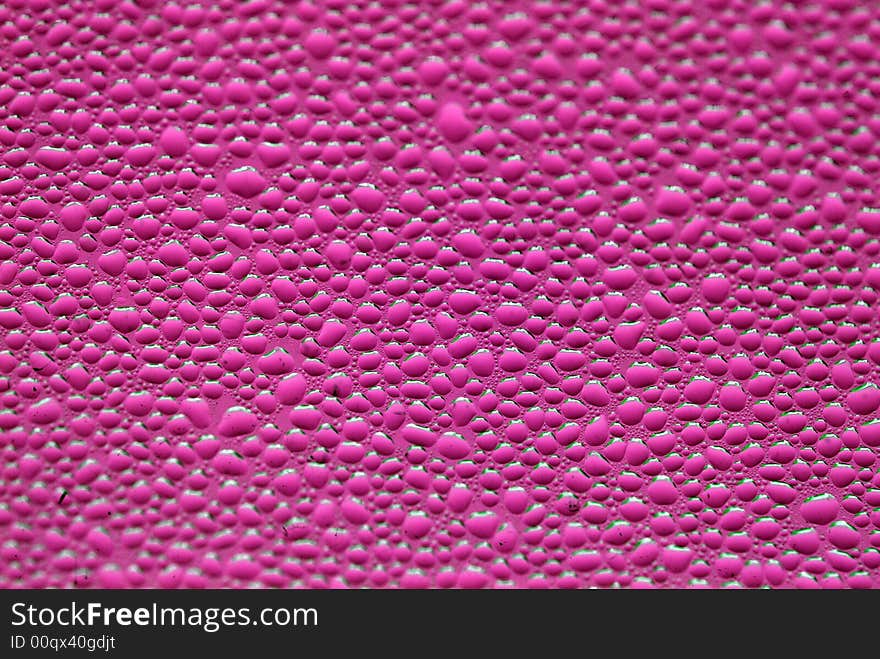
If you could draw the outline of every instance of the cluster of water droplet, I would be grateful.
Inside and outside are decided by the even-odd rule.
[[[7,0],[0,13],[0,584],[31,586],[577,587],[714,586],[872,587],[880,569],[880,445],[877,308],[880,279],[878,8],[851,0],[798,3],[705,0],[498,2],[365,0],[212,2]]]

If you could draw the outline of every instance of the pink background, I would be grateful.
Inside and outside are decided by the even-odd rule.
[[[878,375],[878,106],[877,8],[853,1],[805,2],[325,2],[10,2],[0,7],[0,581],[3,587],[872,587],[880,565]]]

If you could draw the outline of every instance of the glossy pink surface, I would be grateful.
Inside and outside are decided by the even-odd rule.
[[[202,3],[9,1],[0,6],[0,581],[3,587],[873,587],[880,567],[880,422],[878,103],[880,78],[878,9],[870,2],[689,2],[234,2]]]

